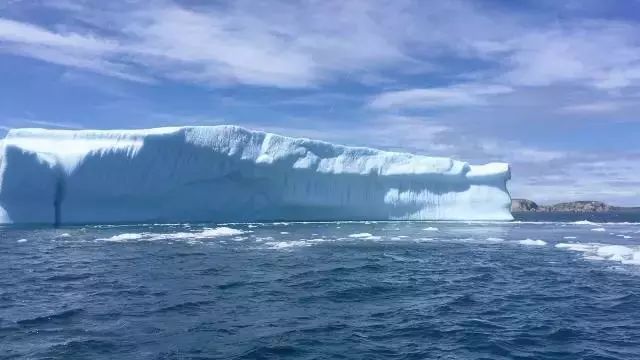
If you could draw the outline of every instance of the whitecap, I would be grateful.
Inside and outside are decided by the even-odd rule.
[[[415,238],[417,239],[413,239],[413,241],[418,243],[425,242],[430,242],[435,241],[435,238]]]
[[[335,241],[334,239],[316,238],[308,240],[308,242],[313,243],[333,242]]]
[[[273,242],[269,242],[265,243],[269,248],[274,249],[286,249],[295,247],[299,247],[310,246],[311,244],[304,240],[297,240],[295,241],[291,241]]]
[[[590,229],[592,230],[590,231],[599,232],[605,232],[606,230],[605,228],[601,227],[597,228]]]
[[[575,236],[564,236],[563,239],[577,239],[577,237]]]
[[[17,243],[24,243],[28,241],[28,240],[24,238],[22,239],[17,240]]]
[[[118,242],[123,241],[137,240],[141,239],[145,237],[145,233],[122,233],[124,234],[115,235],[111,237],[107,238],[100,238],[96,240],[99,240]]]
[[[421,230],[425,231],[438,231],[440,230],[436,227],[428,227]]]
[[[624,234],[618,234],[614,236],[620,237],[624,239],[631,239],[632,237],[633,236],[629,236]]]

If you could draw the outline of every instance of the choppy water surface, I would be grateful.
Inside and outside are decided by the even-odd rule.
[[[288,358],[301,359],[640,359],[640,223],[609,223],[607,218],[553,222],[547,221],[506,223],[402,222],[231,224],[116,226],[92,226],[58,229],[5,227],[0,229],[0,358],[131,359],[194,359],[217,358],[248,359]]]

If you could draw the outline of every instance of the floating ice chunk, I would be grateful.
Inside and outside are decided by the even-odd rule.
[[[587,220],[582,220],[580,221],[576,221],[571,223],[571,224],[580,225],[594,225],[598,224]]]
[[[634,251],[630,248],[625,246],[619,245],[607,245],[596,248],[596,254],[601,257],[609,259],[615,261],[623,261],[627,258],[633,257]]]
[[[117,242],[137,240],[145,241],[166,240],[187,240],[204,239],[228,236],[235,236],[247,233],[244,231],[227,227],[219,227],[217,228],[213,228],[205,229],[199,232],[187,232],[165,233],[151,233],[147,232],[139,233],[125,233],[112,236],[108,238],[100,238],[95,240],[104,241],[110,241]]]
[[[96,240],[112,241],[114,242],[127,241],[143,239],[145,237],[145,233],[122,233],[124,234],[115,235],[111,237],[107,238],[101,238]]]
[[[543,240],[537,239],[525,239],[519,241],[519,244],[523,245],[532,246],[543,246],[547,244],[547,242]]]
[[[504,240],[505,239],[494,237],[488,237],[486,240],[486,241],[491,242],[503,242]]]
[[[362,239],[371,240],[379,240],[382,238],[379,236],[375,236],[369,233],[356,233],[354,234],[350,234],[349,237],[352,238]]]
[[[592,243],[561,243],[556,244],[556,248],[560,248],[583,253],[584,259],[597,260],[606,260],[619,262],[623,264],[640,265],[640,246],[629,246],[612,244]]]
[[[369,238],[373,236],[372,234],[368,233],[354,233],[354,234],[347,235],[352,238]]]
[[[572,250],[574,251],[587,252],[592,250],[594,246],[593,244],[571,243],[559,243],[555,245],[556,248],[560,248]]]

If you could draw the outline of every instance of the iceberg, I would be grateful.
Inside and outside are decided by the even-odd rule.
[[[77,130],[11,129],[2,142],[0,152],[0,223],[40,223],[47,224],[177,222],[195,221],[214,222],[356,220],[511,220],[510,197],[505,184],[510,178],[509,166],[503,162],[477,166],[453,159],[338,145],[316,140],[289,137],[227,125],[214,126],[173,127],[141,130]]]

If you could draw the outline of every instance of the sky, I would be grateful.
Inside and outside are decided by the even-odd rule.
[[[232,124],[293,136],[301,136],[345,144],[457,158],[473,164],[500,161],[510,162],[513,175],[508,187],[513,197],[528,198],[543,204],[576,200],[599,200],[618,205],[640,205],[640,1],[479,0],[475,1],[369,0],[320,1],[258,0],[219,1],[117,0],[112,1],[0,0],[0,136],[15,127],[82,129],[150,128],[163,126]]]

